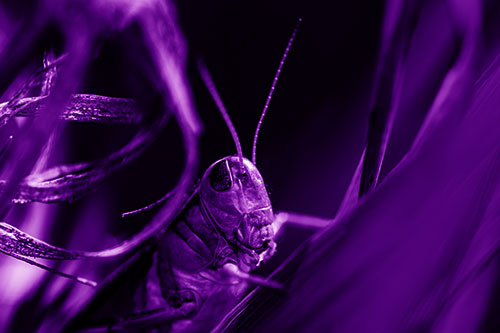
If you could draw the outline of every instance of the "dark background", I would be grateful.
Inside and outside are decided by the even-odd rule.
[[[267,184],[275,210],[292,210],[322,216],[333,217],[350,180],[363,148],[368,122],[368,104],[378,45],[382,8],[382,2],[351,1],[347,2],[246,2],[218,1],[214,2],[180,1],[178,5],[179,20],[186,37],[189,51],[188,68],[196,105],[204,127],[200,143],[201,158],[200,173],[215,160],[235,153],[234,143],[221,117],[200,78],[195,65],[199,57],[204,59],[238,132],[246,156],[251,158],[251,145],[256,125],[284,50],[299,17],[303,20],[283,70],[260,133],[257,150],[257,164]],[[148,151],[141,161],[132,165],[134,176],[122,190],[140,197],[135,204],[139,206],[157,198],[172,185],[171,175],[176,176],[182,166],[182,151],[175,124],[170,124],[166,135]]]
[[[279,80],[260,133],[257,149],[257,165],[268,187],[275,210],[289,210],[333,218],[361,155],[366,138],[372,81],[377,57],[383,7],[383,1],[317,2],[243,2],[221,1],[212,2],[178,1],[178,20],[184,32],[188,49],[188,73],[196,106],[204,128],[200,143],[201,160],[199,174],[217,159],[237,153],[229,131],[201,79],[196,66],[197,59],[204,59],[236,128],[246,156],[250,159],[254,132],[279,63],[292,32],[299,18],[303,19]],[[93,196],[113,198],[111,215],[117,216],[120,212],[137,208],[156,200],[173,187],[183,165],[183,147],[175,121],[171,121],[161,138],[141,157],[110,178]],[[137,47],[124,47],[119,35],[102,42],[100,54],[92,64],[82,91],[110,96],[127,97],[131,91],[148,92],[148,84],[133,61],[123,59],[134,53],[143,52]],[[65,129],[72,146],[68,153],[72,162],[92,159],[106,154],[122,146],[137,129],[133,127],[86,124],[68,124]],[[131,224],[144,225],[144,216],[130,218]]]
[[[382,10],[381,2],[352,1],[348,2],[300,2],[276,1],[240,2],[222,1],[205,3],[188,1],[179,3],[180,20],[192,51],[191,55],[204,57],[242,141],[244,153],[250,158],[254,131],[278,65],[292,31],[299,17],[303,19],[302,23],[283,70],[260,133],[257,149],[257,164],[267,184],[276,210],[291,210],[323,216],[333,217],[362,151],[367,127],[369,93],[377,51]],[[205,125],[205,136],[202,140],[201,149],[203,156],[202,167],[218,158],[235,152],[231,138],[213,103],[192,67],[192,75],[199,112]]]

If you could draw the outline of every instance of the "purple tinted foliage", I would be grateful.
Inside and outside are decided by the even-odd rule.
[[[15,0],[0,4],[0,220],[1,331],[118,330],[281,331],[390,332],[413,331],[452,332],[498,331],[500,226],[499,215],[500,72],[499,5],[488,0],[395,0],[334,2],[304,1],[211,2],[162,0],[68,1],[36,0],[19,5]],[[259,170],[248,159],[258,150]],[[299,17],[304,20],[287,40]],[[287,63],[276,85],[286,55]]]
[[[153,1],[137,5],[124,1],[111,4],[99,1],[85,2],[77,1],[61,4],[41,1],[32,4],[32,8],[2,8],[6,16],[18,21],[2,46],[4,78],[24,75],[19,70],[36,59],[39,48],[44,54],[44,68],[12,95],[7,89],[4,97],[7,101],[2,108],[4,124],[12,128],[12,143],[5,152],[2,176],[4,180],[1,195],[0,214],[9,220],[12,203],[73,201],[84,195],[112,172],[128,164],[148,147],[162,131],[170,114],[176,118],[184,138],[186,162],[172,197],[142,230],[116,245],[108,242],[101,250],[93,252],[66,250],[48,244],[5,223],[2,232],[2,252],[22,261],[29,262],[39,267],[44,266],[29,258],[74,259],[80,256],[105,257],[121,255],[133,250],[170,223],[192,183],[197,162],[197,140],[199,125],[193,109],[188,85],[185,76],[185,46],[177,24],[173,5],[163,1]],[[155,105],[142,96],[134,96],[138,103],[126,99],[85,94],[73,94],[81,88],[87,70],[98,53],[101,37],[112,31],[119,33],[131,24],[137,24],[146,38],[144,53],[153,61],[152,69],[156,76],[145,77],[161,99],[159,110],[150,113],[147,120],[141,120],[150,111],[139,108]],[[62,126],[59,122],[60,118],[79,122],[137,124],[142,125],[131,141],[122,148],[95,162],[57,165],[47,169],[56,141],[60,138]],[[57,310],[54,317],[42,322],[28,324],[43,330],[57,330],[62,327],[52,319],[68,319],[78,307],[78,303],[72,303],[73,310],[61,312]],[[16,320],[9,321],[8,317],[22,299],[11,291],[6,296],[16,301],[10,306],[2,322],[11,330],[18,330],[22,324]],[[80,303],[91,295],[89,289],[74,295]],[[53,221],[38,221],[37,226],[45,231]],[[27,121],[15,122],[12,116],[30,116]],[[25,221],[23,228],[32,230],[33,221]],[[64,56],[53,62],[52,50]],[[33,17],[18,16],[27,11],[31,11]],[[59,301],[72,302],[68,294]],[[69,233],[75,226],[65,228]],[[76,278],[80,282],[89,280]],[[52,30],[56,21],[56,31]]]

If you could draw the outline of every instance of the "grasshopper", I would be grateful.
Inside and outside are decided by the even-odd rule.
[[[114,328],[144,327],[161,324],[170,325],[171,331],[204,330],[212,328],[243,296],[249,283],[280,289],[281,285],[250,273],[255,268],[267,260],[275,253],[277,245],[274,238],[277,228],[271,202],[262,176],[256,166],[256,146],[259,131],[282,68],[298,29],[298,23],[289,41],[280,63],[254,135],[252,155],[252,162],[243,156],[240,142],[237,134],[206,67],[200,61],[198,64],[202,78],[219,109],[230,131],[238,154],[218,159],[205,171],[197,188],[187,201],[185,208],[168,230],[158,236],[156,242],[157,250],[154,255],[153,264],[148,273],[145,291],[146,307],[150,309],[155,308],[159,310],[119,321]]]

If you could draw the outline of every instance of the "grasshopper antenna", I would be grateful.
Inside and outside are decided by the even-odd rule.
[[[135,215],[147,210],[151,210],[152,209],[166,200],[173,196],[174,193],[175,194],[174,190],[166,193],[163,197],[148,205],[144,207],[134,210],[123,213],[122,214],[122,218],[124,218],[128,216]]]
[[[252,153],[252,163],[256,166],[256,149],[259,131],[266,113],[277,83],[279,77],[283,66],[295,37],[299,27],[302,20],[300,17],[293,31],[281,60],[273,81],[271,88],[264,107],[257,125],[253,140]]]
[[[121,217],[125,218],[129,216],[138,214],[144,211],[150,210],[157,206],[158,205],[171,198],[175,193],[175,191],[171,191],[166,193],[163,197],[148,205],[144,207],[123,213]],[[198,188],[199,184],[197,183],[194,187],[192,193],[186,197],[184,201],[184,205],[188,203],[194,196],[198,191]]]
[[[242,168],[243,166],[243,155],[240,141],[234,126],[224,105],[219,95],[215,86],[208,70],[205,64],[200,60],[199,60],[197,64],[201,76],[206,86],[218,108],[231,134],[236,147],[237,153],[239,157]]]

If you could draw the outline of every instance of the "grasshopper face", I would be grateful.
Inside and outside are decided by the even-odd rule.
[[[200,196],[203,206],[210,218],[226,236],[228,240],[260,254],[275,247],[274,234],[272,223],[274,219],[271,203],[262,177],[256,166],[243,156],[243,166],[238,156],[228,156],[217,161],[208,168],[201,181],[200,188]]]

